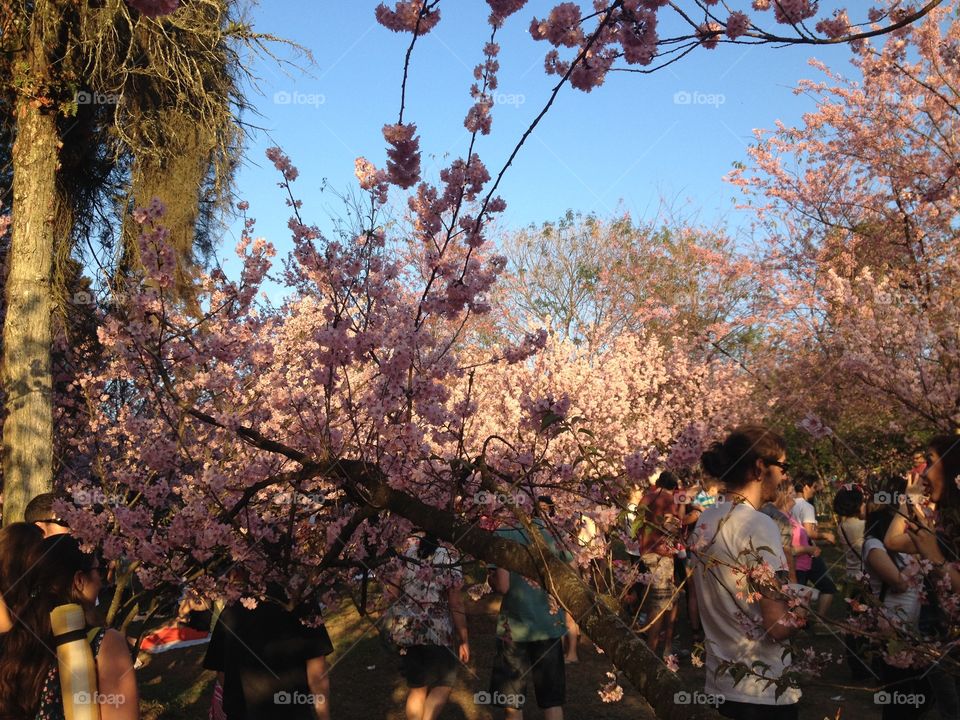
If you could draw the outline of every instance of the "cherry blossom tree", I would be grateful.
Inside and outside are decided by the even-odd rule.
[[[957,52],[960,28],[951,17],[953,3],[934,10],[919,26],[901,29],[877,48],[865,43],[855,61],[863,81],[850,80],[819,64],[827,81],[801,83],[799,90],[817,98],[818,107],[799,128],[778,127],[772,135],[761,134],[751,152],[754,168],[737,170],[732,177],[750,194],[772,241],[767,275],[780,291],[776,301],[781,322],[781,350],[774,362],[792,358],[785,366],[796,377],[815,377],[814,368],[829,368],[819,383],[807,384],[807,398],[795,396],[798,407],[830,405],[867,419],[878,429],[914,435],[921,428],[951,431],[960,427],[960,368],[958,360],[958,262],[955,230],[958,193],[956,173],[958,108],[954,91],[958,78]],[[834,412],[831,422],[846,422]]]
[[[508,259],[507,271],[495,287],[497,329],[510,335],[539,325],[579,345],[602,352],[609,340],[627,332],[653,334],[668,346],[674,337],[688,338],[703,345],[706,351],[736,353],[751,343],[751,333],[758,320],[752,299],[757,296],[757,266],[722,229],[694,226],[665,212],[656,220],[637,225],[627,216],[609,219],[576,216],[572,212],[560,220],[508,234],[498,243]]]
[[[752,414],[751,382],[726,355],[705,353],[697,339],[679,338],[668,347],[650,333],[625,334],[598,356],[584,357],[574,348],[533,329],[509,344],[480,347],[465,342],[474,326],[492,312],[491,292],[506,263],[486,239],[487,226],[506,204],[496,193],[503,175],[564,84],[590,92],[622,61],[628,68],[652,70],[699,48],[712,49],[724,42],[864,42],[869,35],[901,30],[937,5],[936,1],[910,11],[897,2],[870,12],[868,26],[850,25],[845,12],[808,29],[815,2],[753,2],[752,9],[718,16],[717,2],[694,2],[698,17],[659,0],[560,4],[530,27],[532,36],[551,45],[545,66],[560,78],[544,106],[495,176],[480,159],[475,145],[490,131],[499,52],[495,33],[525,2],[490,0],[490,32],[469,90],[476,101],[463,122],[471,134],[468,149],[431,179],[422,177],[417,126],[405,116],[409,62],[418,39],[440,21],[440,0],[408,0],[376,8],[377,19],[389,29],[412,34],[401,83],[399,117],[382,129],[387,148],[383,167],[358,157],[355,172],[367,202],[362,228],[353,237],[331,240],[303,219],[301,202],[292,191],[299,171],[278,148],[268,151],[287,197],[294,250],[280,268],[290,295],[277,307],[259,294],[275,253],[249,218],[236,251],[241,267],[232,280],[220,269],[198,277],[201,313],[189,312],[175,298],[176,259],[159,203],[136,211],[142,267],[130,277],[128,302],[100,319],[103,362],[75,382],[85,396],[88,432],[72,443],[92,473],[70,486],[75,501],[62,507],[78,537],[101,544],[108,559],[130,562],[121,585],[134,573],[145,588],[124,606],[118,594],[110,615],[123,623],[167,585],[187,582],[206,595],[263,602],[271,582],[283,586],[287,603],[335,603],[355,571],[382,568],[414,529],[428,530],[468,555],[520,572],[548,590],[647,698],[661,717],[714,718],[713,710],[672,703],[680,681],[621,623],[613,600],[585,585],[577,573],[549,551],[532,527],[535,494],[545,490],[558,497],[556,525],[571,533],[581,512],[608,529],[617,525],[616,499],[659,467],[687,467],[695,462],[703,444],[744,414]],[[399,189],[405,191],[412,229],[396,237],[385,230],[384,206]],[[534,554],[483,529],[489,517],[518,523],[531,531]],[[238,562],[249,571],[246,587],[228,586],[217,573]],[[661,13],[682,28],[674,37],[658,35]],[[494,507],[476,500],[481,494],[517,498]],[[769,568],[759,568],[745,583],[765,584]],[[768,19],[792,33],[786,37],[758,25]],[[591,548],[578,548],[578,559],[589,558]]]

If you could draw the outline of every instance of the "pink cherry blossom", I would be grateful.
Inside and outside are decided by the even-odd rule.
[[[385,27],[396,32],[416,32],[421,35],[427,34],[440,20],[440,12],[430,0],[398,0],[392,10],[386,5],[382,3],[375,8],[375,15],[378,22]]]
[[[395,124],[383,126],[383,136],[391,147],[387,152],[388,160],[386,169],[390,182],[401,188],[408,188],[417,183],[420,176],[420,164],[419,137],[415,135],[416,129],[416,124]]]

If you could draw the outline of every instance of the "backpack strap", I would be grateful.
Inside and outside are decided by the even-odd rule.
[[[103,631],[103,626],[96,626],[89,629],[86,635],[87,641],[92,645],[98,634],[102,629]]]

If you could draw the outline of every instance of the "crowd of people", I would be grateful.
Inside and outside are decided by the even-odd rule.
[[[691,644],[676,653],[705,666],[705,696],[716,698],[720,714],[741,720],[797,718],[802,689],[790,677],[795,660],[786,643],[799,633],[834,637],[843,648],[852,678],[918,702],[882,704],[883,720],[918,718],[930,712],[945,720],[960,719],[960,678],[955,647],[960,573],[956,564],[960,534],[960,435],[935,438],[905,474],[841,484],[832,497],[837,532],[824,528],[814,503],[826,490],[821,479],[791,472],[785,440],[765,427],[745,425],[710,447],[701,458],[702,479],[695,483],[665,471],[630,498],[626,552],[633,562],[635,581],[623,588],[623,619],[665,663],[675,662],[675,627],[683,609]],[[47,493],[28,504],[25,521],[6,525],[0,535],[0,718],[57,719],[73,717],[76,703],[95,703],[101,720],[128,720],[140,717],[132,638],[104,625],[98,602],[112,569],[84,551],[56,511],[56,496]],[[186,589],[168,631],[191,628],[209,641],[203,665],[218,674],[210,719],[330,718],[329,656],[334,647],[324,627],[309,624],[307,608],[292,608],[282,586],[271,583],[262,594],[267,601],[216,606]],[[400,672],[408,687],[405,711],[410,720],[436,720],[449,700],[461,666],[471,663],[462,557],[433,537],[419,532],[397,551],[395,570],[379,578],[387,609],[379,626],[400,659]],[[474,701],[501,708],[507,720],[523,718],[528,682],[546,720],[561,720],[566,699],[566,665],[578,662],[578,626],[544,588],[505,568],[487,567],[489,586],[501,596],[489,684]],[[81,637],[89,645],[96,680],[94,696],[65,696],[58,648]],[[551,499],[543,497],[533,515],[533,526],[551,551],[568,563],[575,559],[550,529]],[[51,611],[68,603],[80,607],[86,622],[82,633],[58,633],[51,623]],[[527,530],[507,524],[496,533],[523,546],[533,544]],[[247,587],[250,579],[239,565],[228,573],[225,581]],[[835,543],[839,561],[829,568],[822,550]],[[849,610],[830,613],[838,594]],[[916,650],[925,642],[943,657]]]

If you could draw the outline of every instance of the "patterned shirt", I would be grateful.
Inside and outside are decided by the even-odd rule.
[[[389,609],[390,633],[394,642],[401,647],[418,645],[455,646],[455,633],[447,593],[452,588],[460,588],[463,583],[461,570],[457,566],[455,559],[446,548],[438,547],[431,558],[422,559],[418,558],[418,543],[412,543],[403,554],[405,563],[400,585],[401,598]]]

